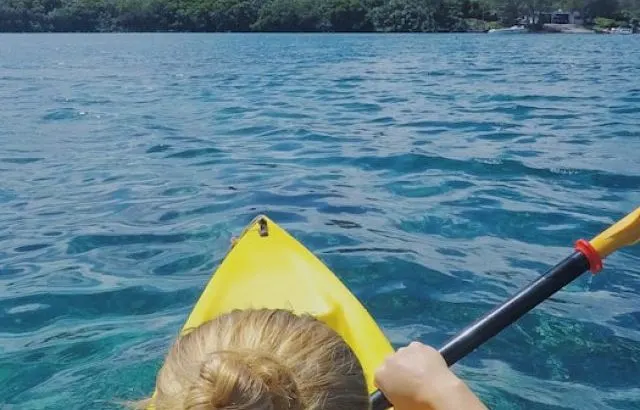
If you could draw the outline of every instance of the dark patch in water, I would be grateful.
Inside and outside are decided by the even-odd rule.
[[[1,158],[0,161],[7,163],[22,164],[27,164],[37,162],[43,160],[43,158]]]
[[[153,250],[149,250],[131,253],[127,256],[127,258],[138,261],[142,260],[149,259],[162,253],[164,252],[161,250],[155,249],[151,249]]]
[[[155,153],[164,152],[170,149],[171,149],[171,145],[167,144],[158,144],[160,145],[155,145],[146,150],[146,153]]]
[[[169,211],[160,216],[158,220],[162,222],[172,220],[178,218],[180,215],[180,213],[176,211]]]
[[[50,110],[47,114],[42,117],[43,120],[48,121],[54,121],[69,120],[74,119],[81,116],[81,115],[76,109],[72,108],[61,108],[59,109]]]
[[[224,152],[220,149],[212,148],[202,148],[200,149],[190,149],[174,153],[167,156],[166,158],[182,158],[184,159],[189,158],[193,158],[203,156],[209,156],[213,154],[219,154]]]
[[[31,245],[27,245],[18,247],[14,249],[17,252],[21,252],[19,253],[34,251],[46,248],[52,245],[50,244],[33,244]]]
[[[350,229],[361,228],[363,227],[359,224],[351,221],[334,219],[330,219],[326,224],[327,225],[334,225],[344,229]]]

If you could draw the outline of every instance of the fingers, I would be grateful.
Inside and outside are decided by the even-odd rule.
[[[438,351],[434,348],[417,341],[413,341],[408,345],[400,348],[393,354],[387,357],[380,367],[377,370],[374,375],[374,379],[376,386],[380,388],[380,384],[384,385],[388,378],[398,377],[398,372],[408,373],[414,376],[430,370],[435,370],[434,367],[446,369],[447,367],[445,360]]]

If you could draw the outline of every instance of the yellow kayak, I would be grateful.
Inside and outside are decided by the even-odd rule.
[[[210,280],[189,316],[182,330],[184,332],[233,309],[258,308],[273,308],[288,309],[296,313],[309,313],[321,320],[341,335],[354,351],[363,366],[370,393],[374,391],[373,379],[375,371],[393,350],[392,346],[365,308],[335,275],[316,257],[299,242],[267,217],[261,215],[251,223],[234,243],[231,249]]]

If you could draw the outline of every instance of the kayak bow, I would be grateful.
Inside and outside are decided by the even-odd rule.
[[[250,224],[236,241],[207,285],[183,327],[184,333],[220,315],[235,309],[259,308],[288,309],[298,314],[307,313],[321,320],[337,332],[352,348],[363,367],[370,393],[375,390],[373,379],[375,371],[394,349],[366,309],[336,276],[314,255],[284,230],[265,216],[259,216]]]

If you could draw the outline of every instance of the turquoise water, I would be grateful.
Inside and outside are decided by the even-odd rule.
[[[436,346],[569,253],[574,239],[591,236],[640,204],[640,36],[332,35],[132,35],[0,35],[0,409],[112,409],[118,400],[140,398],[150,392],[162,357],[211,273],[228,249],[230,241],[257,213],[266,213],[298,237],[338,274],[369,309],[396,346],[418,339]],[[612,255],[600,276],[585,276],[454,367],[493,409],[640,409],[640,247]]]

